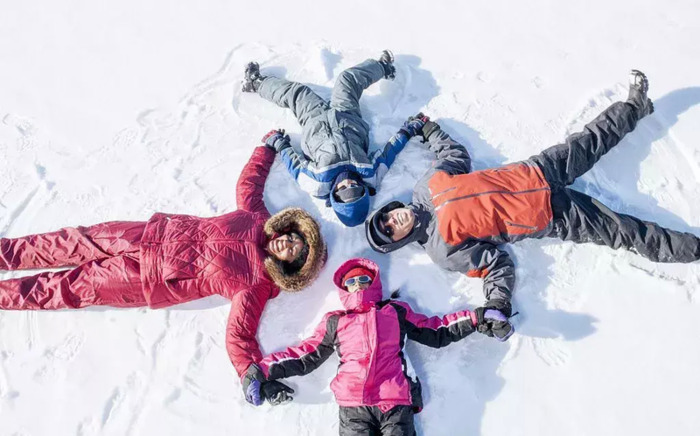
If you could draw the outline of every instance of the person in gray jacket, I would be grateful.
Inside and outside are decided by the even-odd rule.
[[[503,339],[513,330],[507,319],[511,314],[511,297],[515,280],[514,265],[508,254],[497,246],[527,238],[554,237],[579,243],[589,242],[614,248],[622,248],[635,252],[655,262],[693,262],[700,259],[700,239],[695,235],[667,229],[657,224],[612,211],[595,199],[568,187],[633,130],[639,120],[653,112],[653,105],[647,96],[648,84],[646,76],[634,69],[630,76],[630,89],[627,101],[614,103],[585,127],[583,131],[569,136],[564,143],[549,148],[527,160],[496,168],[472,172],[470,156],[462,145],[456,142],[435,123],[423,117],[422,135],[437,156],[437,161],[415,187],[412,203],[390,202],[372,214],[366,223],[366,236],[373,249],[386,254],[413,242],[420,244],[435,262],[445,269],[484,279],[484,293],[488,300],[484,307],[499,310],[506,319],[492,322],[483,320],[484,309],[477,311],[480,331]]]
[[[370,59],[342,72],[335,83],[329,103],[317,95],[306,85],[271,76],[262,76],[258,63],[252,62],[247,65],[242,90],[257,93],[262,97],[282,107],[291,109],[302,127],[302,140],[300,145],[293,145],[283,130],[271,131],[265,141],[277,150],[290,173],[302,188],[315,197],[326,200],[326,205],[331,206],[342,223],[349,227],[361,224],[369,212],[370,196],[375,194],[381,179],[415,131],[415,126],[404,125],[382,149],[369,154],[369,126],[362,118],[359,101],[364,90],[382,78],[393,79],[395,75],[394,58],[390,51],[384,50],[378,60]]]

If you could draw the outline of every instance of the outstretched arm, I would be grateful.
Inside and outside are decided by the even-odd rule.
[[[299,155],[291,146],[287,146],[279,151],[282,160],[291,176],[296,180],[298,180],[299,174],[303,169],[308,167],[309,162],[303,155]]]
[[[305,156],[299,154],[291,145],[290,137],[286,134],[284,129],[275,129],[267,133],[262,140],[266,146],[274,150],[280,154],[282,160],[293,178],[297,181],[300,172],[302,169],[307,168],[309,163]]]
[[[333,353],[339,314],[327,313],[310,338],[305,339],[299,346],[290,347],[283,351],[274,353],[267,356],[260,362],[260,367],[268,380],[273,380],[307,374],[319,367]]]
[[[271,167],[274,161],[275,155],[274,150],[264,146],[260,146],[255,148],[251,157],[248,162],[244,167],[238,179],[236,195],[238,208],[252,212],[263,213],[267,213],[263,198],[264,186]]]
[[[427,121],[423,128],[423,134],[424,138],[429,144],[429,149],[436,154],[437,160],[431,171],[444,171],[451,175],[471,173],[471,159],[468,152],[465,147],[453,139],[441,129],[439,125],[431,121]]]
[[[420,133],[423,126],[428,119],[421,112],[415,116],[409,117],[396,134],[392,136],[382,150],[377,150],[373,156],[372,161],[375,173],[375,186],[379,186],[381,180],[395,160],[398,154],[403,150],[405,146],[412,137]]]
[[[268,288],[249,288],[239,291],[233,298],[226,331],[226,347],[231,361],[239,376],[243,377],[250,365],[258,362],[263,358],[256,338],[256,334],[262,313],[270,294]]]
[[[483,292],[488,301],[487,306],[497,308],[510,317],[511,306],[510,302],[515,280],[515,267],[508,253],[489,243],[483,242],[472,242],[448,256],[444,267],[452,271],[458,271],[475,278],[479,277],[483,279]]]
[[[396,134],[392,136],[382,149],[375,152],[372,158],[372,162],[375,174],[375,186],[379,186],[381,180],[394,162],[397,156],[404,148],[412,136],[406,130],[402,128]]]
[[[422,314],[415,313],[407,303],[399,301],[392,301],[390,304],[394,307],[398,314],[402,327],[406,331],[408,338],[428,346],[435,348],[443,347],[462,339],[474,332],[477,323],[476,316],[473,312],[466,310],[459,311],[442,317],[428,317]]]

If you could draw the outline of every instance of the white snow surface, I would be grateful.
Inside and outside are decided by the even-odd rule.
[[[648,74],[656,110],[574,186],[617,210],[700,235],[700,4],[694,0],[463,2],[311,2],[272,0],[256,2],[133,0],[106,3],[72,0],[57,2],[4,2],[0,16],[0,236],[11,237],[112,220],[145,220],[156,211],[212,216],[234,210],[236,178],[259,140],[270,128],[285,127],[298,142],[301,129],[290,112],[239,90],[245,63],[259,60],[264,72],[307,83],[326,98],[339,72],[390,47],[396,55],[397,79],[373,85],[362,99],[363,114],[371,127],[373,148],[383,144],[408,116],[422,110],[468,147],[477,170],[524,159],[576,132],[609,104],[626,97],[627,70],[637,67]],[[517,266],[515,335],[505,344],[476,334],[440,350],[409,343],[406,350],[424,386],[425,410],[416,417],[419,435],[700,435],[700,278],[700,264],[656,264],[629,252],[542,238],[506,246]],[[297,393],[293,403],[279,407],[247,405],[224,347],[224,332],[229,306],[224,298],[213,297],[164,310],[96,308],[54,312],[0,312],[0,435],[337,435],[338,408],[328,387],[339,363],[335,355],[311,375],[287,380]],[[361,228],[345,229],[328,209],[299,190],[278,159],[267,182],[265,200],[271,212],[296,204],[320,218],[331,256],[320,278],[302,293],[281,295],[267,304],[258,336],[264,353],[280,350],[309,335],[324,313],[342,307],[331,281],[332,272],[346,259],[363,255],[380,263],[386,294],[397,288],[416,311],[434,315],[482,305],[481,281],[438,269],[417,245],[384,256],[370,251]],[[374,206],[396,197],[408,199],[414,183],[429,166],[433,156],[415,139],[404,149],[382,184]],[[1,279],[30,274],[1,272]]]

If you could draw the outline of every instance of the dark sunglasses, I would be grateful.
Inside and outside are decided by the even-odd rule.
[[[372,281],[371,277],[370,277],[366,275],[360,275],[362,276],[353,277],[348,279],[343,283],[346,288],[355,284],[355,283],[364,284],[369,283]]]
[[[392,237],[394,233],[394,229],[391,227],[387,226],[386,222],[387,223],[389,219],[389,217],[387,213],[383,213],[380,215],[379,226],[379,231],[383,234],[390,238]]]

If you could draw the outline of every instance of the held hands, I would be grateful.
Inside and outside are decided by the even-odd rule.
[[[264,400],[261,393],[262,384],[266,381],[265,377],[261,369],[256,364],[251,364],[242,379],[242,385],[244,394],[246,401],[255,406],[259,406],[263,404]]]
[[[251,364],[248,369],[242,380],[243,389],[246,401],[255,406],[259,406],[263,404],[265,400],[274,406],[289,402],[294,399],[290,394],[294,394],[294,390],[279,381],[267,381],[261,369],[256,364]]]
[[[275,406],[290,402],[294,399],[290,394],[294,393],[293,389],[281,382],[275,380],[273,381],[268,381],[262,384],[261,391],[263,396],[271,405]]]
[[[417,115],[409,117],[405,123],[402,126],[401,130],[405,131],[409,137],[415,136],[421,134],[424,126],[427,121],[430,119],[422,113],[418,113]]]
[[[266,147],[273,149],[277,152],[279,152],[284,149],[291,146],[290,143],[290,139],[289,135],[286,135],[284,129],[275,129],[267,133],[262,139],[262,141]]]
[[[477,331],[490,337],[494,337],[498,340],[502,342],[506,341],[514,332],[515,328],[509,320],[510,311],[510,306],[504,307],[498,307],[493,303],[489,308],[489,303],[484,307],[475,308],[475,312],[477,317],[477,323],[476,327]]]

